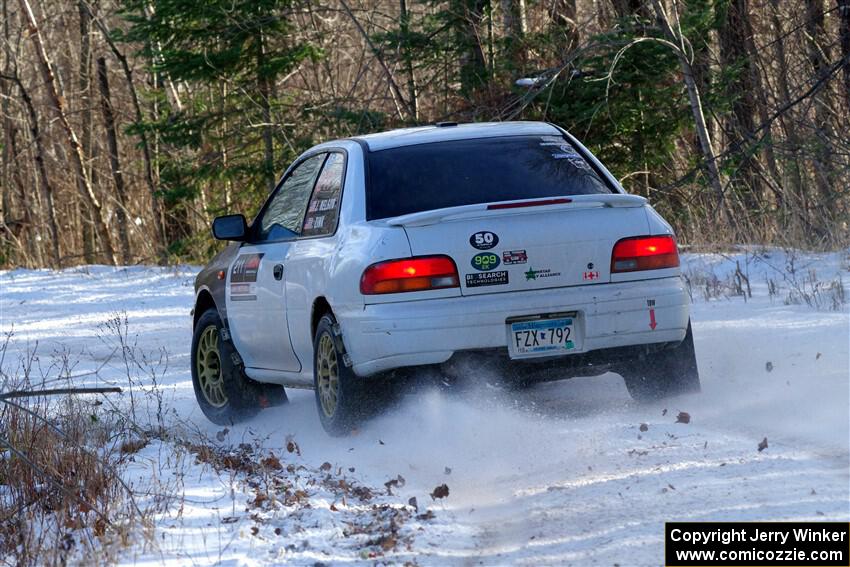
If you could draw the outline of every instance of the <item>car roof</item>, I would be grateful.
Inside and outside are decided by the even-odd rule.
[[[522,135],[558,135],[562,133],[554,126],[544,122],[516,121],[514,122],[491,122],[462,124],[446,123],[428,126],[399,129],[354,137],[354,139],[364,142],[368,145],[370,151],[378,151],[396,147],[455,140]]]

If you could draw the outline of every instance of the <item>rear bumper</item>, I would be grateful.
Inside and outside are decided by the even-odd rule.
[[[344,341],[356,374],[364,376],[395,368],[447,362],[455,352],[489,349],[507,348],[506,318],[518,316],[575,311],[582,338],[581,353],[620,347],[681,341],[685,336],[689,315],[688,297],[680,276],[659,279],[552,289],[369,305],[362,310],[338,313],[343,332]],[[650,306],[654,309],[655,329],[651,328]]]

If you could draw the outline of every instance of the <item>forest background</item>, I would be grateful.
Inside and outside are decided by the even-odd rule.
[[[205,261],[218,245],[210,238],[209,221],[216,215],[237,211],[252,217],[284,169],[302,150],[327,139],[440,121],[547,120],[566,127],[597,155],[630,192],[646,196],[674,225],[682,244],[719,247],[740,242],[823,250],[847,246],[850,185],[850,0],[1,0],[0,122],[0,266],[61,267],[85,263],[129,264]]]

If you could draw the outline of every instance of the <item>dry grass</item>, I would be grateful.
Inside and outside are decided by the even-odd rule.
[[[770,254],[767,249],[733,249],[715,248],[695,250],[691,247],[687,252],[702,252],[715,254],[728,260],[728,266],[717,266],[694,264],[683,268],[683,276],[692,301],[697,298],[707,301],[737,297],[748,300],[753,297],[753,287],[758,283],[764,284],[771,300],[780,301],[787,305],[804,305],[820,311],[841,311],[847,303],[846,289],[840,275],[826,276],[811,265],[800,261],[800,252],[794,249],[780,250],[781,254]],[[840,270],[845,271],[849,268],[842,264]],[[734,264],[734,269],[729,268]]]
[[[123,484],[116,469],[120,455],[115,446],[104,442],[112,435],[102,424],[90,423],[92,414],[85,412],[84,402],[65,401],[51,411],[49,402],[42,399],[27,407],[5,404],[0,411],[0,428],[4,449],[0,463],[0,554],[7,563],[17,565],[41,565],[64,564],[69,561],[100,563],[108,562],[116,545],[127,546],[134,535],[145,528],[144,515],[136,506],[132,495]],[[48,422],[41,414],[52,416]]]
[[[45,396],[36,394],[21,398],[0,400],[0,565],[64,565],[68,563],[109,564],[120,550],[151,530],[147,515],[138,507],[131,491],[120,476],[121,460],[143,448],[148,442],[131,431],[131,422],[122,418],[99,396]],[[40,391],[47,383],[65,382],[74,365],[65,353],[55,354],[43,375],[36,347],[26,356],[16,361],[6,356],[11,334],[0,347],[0,382],[3,391]]]
[[[243,505],[253,524],[254,536],[261,526],[284,517],[309,517],[315,505],[314,496],[333,501],[332,512],[346,515],[349,534],[362,546],[361,559],[376,558],[406,547],[412,535],[401,528],[413,515],[409,505],[379,502],[380,493],[347,478],[328,463],[316,471],[286,459],[302,455],[297,441],[289,435],[275,454],[262,448],[269,438],[226,444],[227,427],[210,440],[194,424],[181,421],[165,404],[159,387],[168,353],[147,353],[137,346],[127,330],[127,316],[117,315],[102,323],[100,340],[112,356],[97,359],[95,372],[73,373],[77,361],[61,348],[49,356],[38,353],[38,345],[14,361],[0,338],[0,392],[37,392],[22,398],[0,398],[0,566],[81,565],[112,564],[129,553],[161,556],[174,544],[156,524],[166,518],[182,522],[185,508],[198,505],[186,499],[186,470],[197,465],[202,476],[209,475],[216,485],[229,486],[230,514],[219,521],[223,525],[237,522]],[[90,379],[99,386],[122,387],[122,393],[45,396],[44,388],[65,391]],[[218,537],[219,555],[228,546]],[[431,519],[434,513],[417,516],[420,521]],[[245,492],[250,496],[244,503],[239,500]],[[121,475],[135,483],[129,487]]]

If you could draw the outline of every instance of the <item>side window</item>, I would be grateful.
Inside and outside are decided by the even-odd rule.
[[[345,156],[341,153],[331,153],[328,158],[319,176],[308,205],[301,232],[302,236],[320,236],[333,234],[337,227],[341,202],[341,196],[345,165]]]
[[[301,220],[303,219],[309,197],[320,168],[327,154],[318,154],[307,159],[296,167],[273,195],[267,207],[259,220],[259,232],[257,236],[259,240],[275,240],[298,236],[301,232]]]

